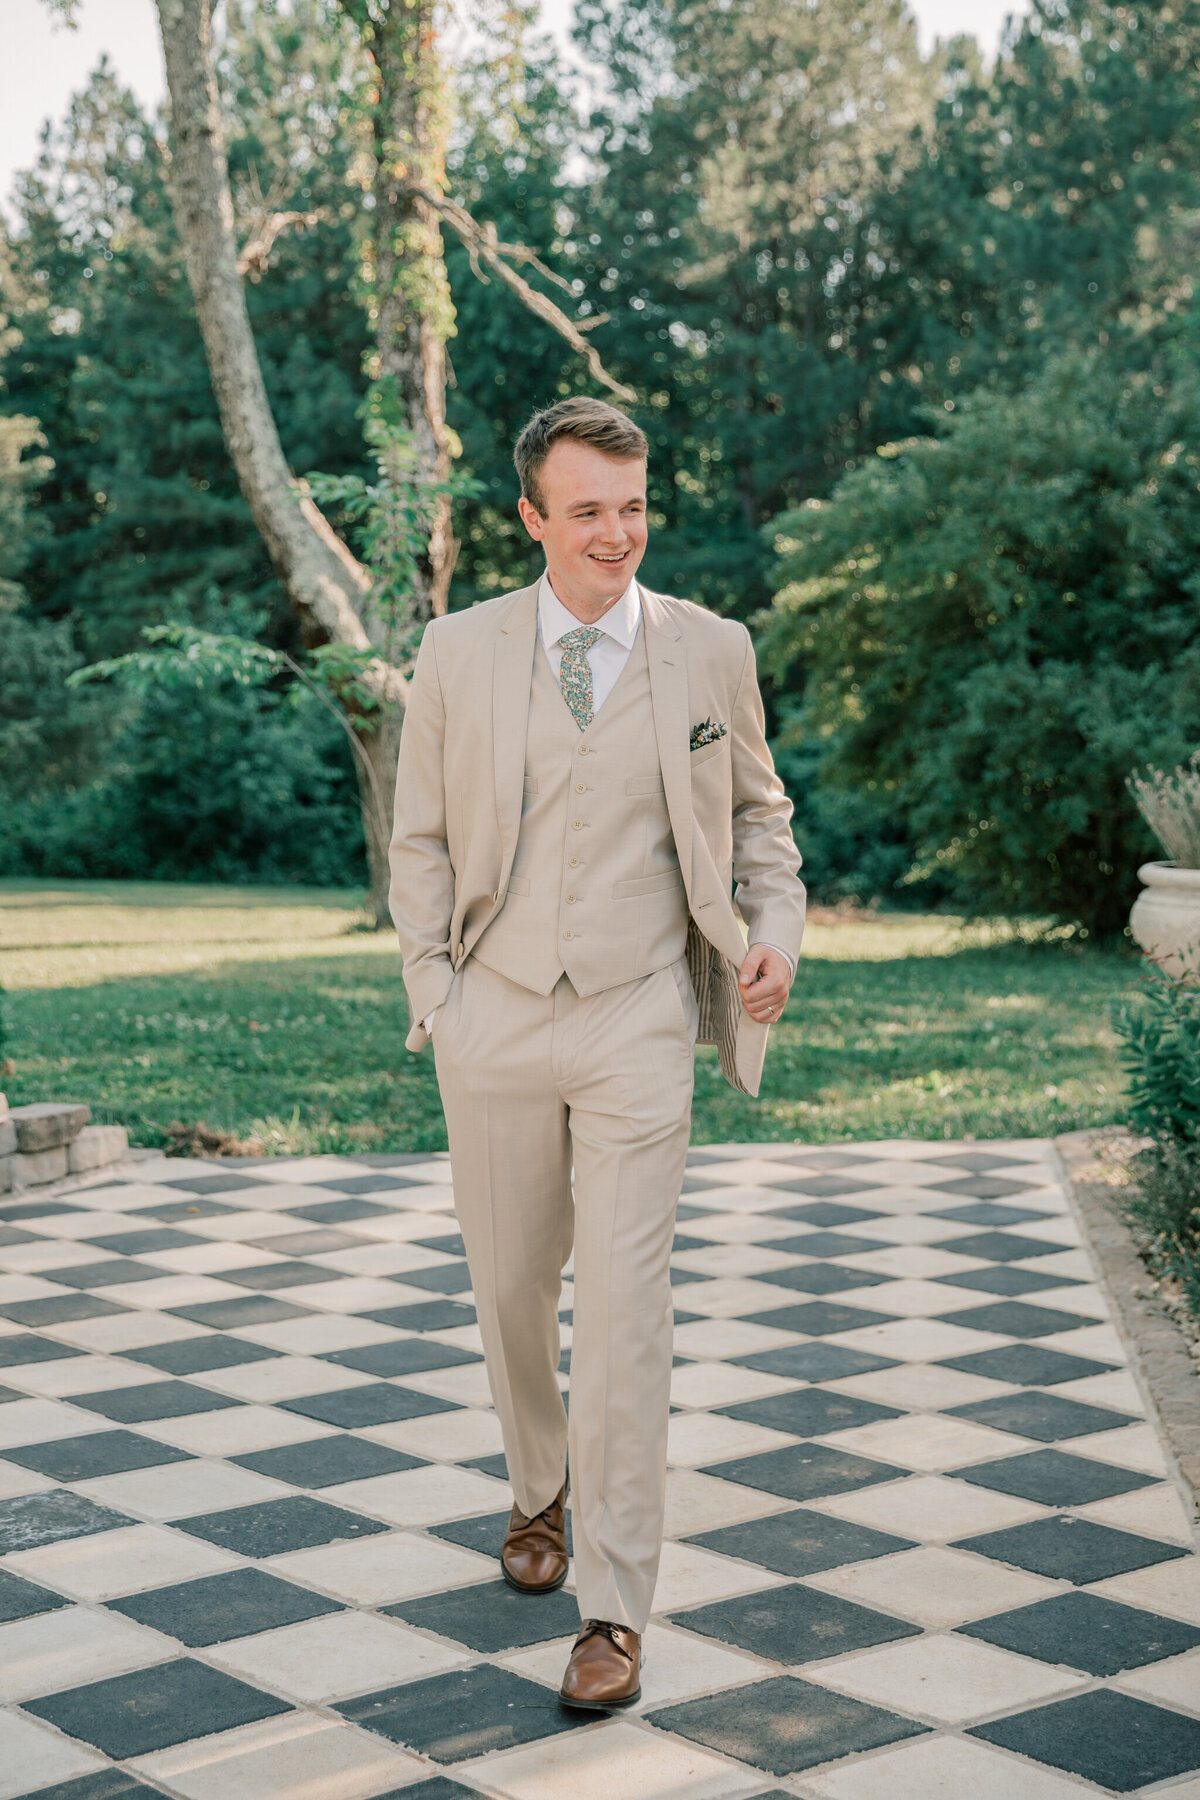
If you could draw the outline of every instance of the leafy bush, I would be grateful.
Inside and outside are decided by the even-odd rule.
[[[907,824],[918,856],[912,879],[940,870],[972,911],[1049,916],[1113,937],[1122,933],[1136,889],[1136,870],[1154,845],[1125,782],[1137,764],[1174,765],[1200,740],[1200,610],[1196,605],[1200,518],[1195,502],[1200,466],[1200,382],[1182,363],[1175,383],[1123,374],[1092,358],[1061,359],[1021,395],[980,390],[941,416],[936,435],[889,447],[846,477],[828,502],[811,502],[774,522],[780,587],[760,645],[778,692],[795,695],[784,737],[819,748],[822,785],[872,796]]]
[[[1126,1212],[1147,1241],[1152,1268],[1177,1280],[1191,1309],[1200,1317],[1200,984],[1153,969],[1140,998],[1119,1008],[1114,1022],[1124,1046],[1122,1061],[1130,1077],[1128,1118],[1131,1125],[1149,1136],[1152,1142],[1133,1159],[1131,1170],[1136,1186]]]

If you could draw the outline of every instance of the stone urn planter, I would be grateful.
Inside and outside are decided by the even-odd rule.
[[[1168,860],[1142,864],[1137,873],[1144,887],[1130,912],[1130,928],[1135,941],[1171,975],[1189,974],[1200,980],[1200,868],[1184,867]]]

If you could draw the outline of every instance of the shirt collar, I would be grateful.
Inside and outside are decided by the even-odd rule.
[[[568,632],[580,627],[581,621],[566,608],[554,592],[547,573],[543,572],[538,589],[538,628],[542,643],[548,649],[557,643]],[[631,649],[637,632],[641,614],[641,600],[636,578],[632,578],[625,593],[596,624],[596,628],[626,649]]]

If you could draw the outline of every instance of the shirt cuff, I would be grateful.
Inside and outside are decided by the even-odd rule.
[[[432,1037],[432,1025],[440,1006],[436,1007],[423,1018],[422,1023],[425,1030],[428,1036]]]

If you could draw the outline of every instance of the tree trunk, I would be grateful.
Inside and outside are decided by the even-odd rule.
[[[369,277],[374,303],[378,374],[393,379],[416,449],[414,479],[419,488],[446,482],[459,447],[444,418],[447,372],[445,344],[454,320],[438,213],[414,188],[443,195],[450,106],[437,50],[434,0],[392,0],[385,10],[377,8],[364,37],[377,74],[378,92],[373,114],[374,168]],[[437,496],[426,555],[421,558],[414,604],[418,618],[445,612],[457,546],[453,537],[449,494]]]
[[[244,496],[308,645],[339,642],[364,651],[374,648],[364,616],[372,578],[340,540],[287,467],[259,365],[239,271],[233,215],[211,41],[212,0],[157,0],[170,98],[172,202],[225,439]],[[401,672],[380,656],[364,676],[384,704],[384,723],[369,735],[359,732],[376,781],[358,769],[371,875],[371,904],[377,925],[387,925],[385,825],[390,832],[395,760],[407,684]]]

